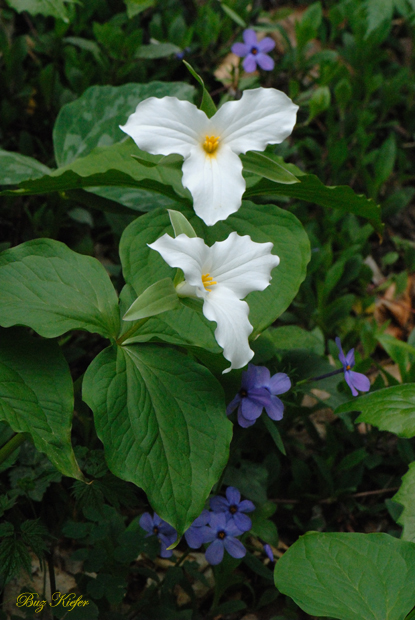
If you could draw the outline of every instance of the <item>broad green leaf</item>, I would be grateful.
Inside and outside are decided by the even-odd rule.
[[[127,15],[129,19],[149,8],[153,7],[157,0],[124,0],[127,10]]]
[[[6,421],[15,432],[30,434],[37,449],[46,454],[51,461],[61,473],[79,480],[84,480],[73,453],[71,442],[71,425],[74,405],[72,380],[67,363],[56,342],[43,340],[29,336],[21,328],[1,329],[0,342],[0,419]]]
[[[136,58],[145,59],[157,59],[167,57],[181,52],[181,48],[173,44],[169,43],[160,43],[156,44],[152,43],[154,44],[143,45],[139,47],[135,55]]]
[[[174,309],[179,306],[179,299],[172,281],[169,277],[155,283],[146,289],[133,303],[124,315],[123,319],[128,321],[137,320],[156,315],[166,311]]]
[[[184,189],[181,181],[182,175],[180,164],[161,164],[149,166],[141,164],[132,157],[139,153],[142,159],[153,157],[139,150],[130,138],[123,142],[107,147],[98,147],[84,157],[79,158],[66,166],[60,168],[41,178],[31,181],[24,181],[14,190],[5,190],[0,194],[9,195],[41,194],[56,191],[61,192],[83,188],[93,188],[100,185],[146,189],[164,194],[177,201],[189,202],[190,194]],[[116,199],[116,195],[111,198]]]
[[[365,422],[373,425],[377,427],[381,430],[392,432],[402,437],[410,438],[415,436],[415,384],[404,384],[378,390],[372,393],[364,395],[352,401],[342,404],[335,410],[335,414],[345,413],[351,411],[360,411],[361,413],[356,422]]]
[[[50,173],[51,170],[33,158],[22,155],[18,153],[10,152],[0,149],[0,185],[15,185],[25,180],[38,178]]]
[[[120,86],[93,86],[87,89],[80,98],[73,102],[66,104],[60,111],[53,130],[53,137],[55,157],[59,167],[69,164],[80,156],[84,156],[98,146],[108,146],[125,138],[125,133],[118,127],[125,124],[130,114],[134,112],[140,102],[152,96],[160,98],[167,96],[174,96],[180,99],[192,101],[195,90],[192,86],[180,82],[168,83],[154,81],[147,84],[127,84]]]
[[[74,3],[74,0],[6,0],[8,5],[19,13],[26,11],[32,15],[41,14],[45,16],[50,16],[61,19],[66,23],[69,23],[69,19],[67,10],[64,3]]]
[[[193,68],[187,61],[183,60],[184,64],[193,77],[198,81],[202,88],[202,100],[200,105],[200,109],[210,118],[215,114],[217,110],[215,105],[211,97],[204,84],[204,82],[200,75],[196,73],[196,72]]]
[[[257,206],[249,202],[244,202],[238,212],[232,215],[224,222],[220,222],[209,228],[191,210],[181,209],[184,214],[200,237],[204,238],[208,245],[213,245],[214,241],[226,239],[233,230],[242,235],[248,235],[256,242],[274,242],[273,252],[280,257],[280,265],[273,270],[271,284],[265,291],[251,293],[246,299],[250,307],[249,319],[254,328],[252,339],[272,323],[289,306],[306,274],[306,269],[310,256],[308,237],[297,218],[290,213],[273,205]],[[121,240],[120,252],[124,276],[139,294],[151,284],[163,277],[174,277],[175,270],[171,269],[155,251],[146,245],[153,242],[166,232],[172,235],[172,230],[167,213],[155,211],[139,218],[127,227]]]
[[[179,352],[154,345],[129,346],[104,349],[96,358],[86,372],[83,385],[83,398],[93,411],[97,433],[104,445],[107,463],[114,474],[143,488],[154,510],[177,529],[180,535],[201,512],[211,489],[227,462],[233,425],[226,418],[224,397],[220,385],[207,370]]]
[[[282,195],[298,199],[319,205],[325,207],[337,208],[345,212],[353,213],[369,220],[376,230],[381,232],[383,228],[380,217],[381,217],[380,207],[371,200],[362,195],[355,194],[353,190],[348,186],[326,186],[319,180],[317,176],[310,174],[303,174],[297,178],[301,182],[289,185],[273,183],[268,180],[263,180],[246,190],[244,196],[246,198],[251,198],[255,196],[268,195]]]
[[[415,461],[409,465],[409,470],[402,478],[402,484],[399,490],[393,499],[405,508],[398,519],[398,523],[403,527],[402,538],[404,540],[410,541],[415,543]]]
[[[284,184],[291,184],[301,182],[291,172],[282,166],[276,161],[261,153],[252,151],[247,154],[240,156],[243,164],[244,170],[257,174],[269,180]]]
[[[334,533],[309,532],[295,543],[276,564],[275,573],[275,584],[282,593],[291,597],[307,614],[320,617],[328,616],[340,620],[403,620],[415,604],[415,590],[413,586],[415,578],[415,544],[399,540],[386,534]]]
[[[415,347],[394,337],[389,334],[384,333],[378,335],[377,338],[385,350],[394,362],[398,364],[401,375],[404,382],[408,382],[408,367],[412,366],[415,362]]]
[[[367,29],[365,37],[366,38],[379,26],[385,21],[391,21],[393,16],[395,0],[365,0],[364,4],[367,12]]]
[[[318,355],[324,355],[324,341],[320,340],[315,334],[295,325],[288,325],[275,328],[271,327],[261,335],[261,339],[268,340],[274,345],[275,349],[281,350],[306,349]]]
[[[29,326],[42,336],[50,338],[58,336],[72,329],[81,329],[108,337],[116,337],[119,328],[118,305],[117,296],[107,273],[99,261],[94,258],[75,253],[61,242],[47,239],[39,239],[24,243],[0,254],[0,323],[4,328],[19,324]]]

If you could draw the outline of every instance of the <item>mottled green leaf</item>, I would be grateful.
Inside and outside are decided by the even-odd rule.
[[[43,176],[49,174],[51,170],[33,158],[22,155],[18,153],[10,152],[0,149],[0,185],[14,185],[28,179],[35,179]]]

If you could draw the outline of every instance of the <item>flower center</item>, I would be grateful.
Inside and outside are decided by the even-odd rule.
[[[231,507],[230,505],[229,511],[232,515],[236,513],[237,512],[237,508],[236,505],[232,505]]]
[[[346,368],[347,371],[351,369],[351,366],[349,365],[347,365]]]
[[[208,272],[207,274],[202,275],[202,282],[204,286],[204,287],[207,291],[211,291],[211,289],[209,287],[214,285],[218,283],[217,282],[213,280],[213,279]]]
[[[243,398],[248,396],[248,393],[246,389],[242,388],[241,389],[239,392],[239,395]]]
[[[256,55],[258,54],[258,49],[256,47],[252,47],[250,51],[251,54]]]
[[[219,137],[211,136],[206,136],[205,142],[203,143],[203,147],[206,152],[210,155],[214,153],[217,150],[219,142]]]
[[[156,526],[154,526],[153,528],[153,532],[156,536],[159,532],[159,528]]]
[[[218,538],[222,540],[226,537],[226,535],[224,531],[220,531],[219,533],[218,531]]]

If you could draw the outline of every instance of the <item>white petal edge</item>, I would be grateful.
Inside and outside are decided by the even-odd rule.
[[[189,285],[204,289],[201,277],[203,268],[208,259],[210,249],[200,237],[189,238],[184,234],[180,234],[175,239],[165,234],[153,243],[147,246],[156,251],[160,254],[167,264],[174,268],[180,268],[184,273],[186,280]]]
[[[245,153],[250,150],[264,151],[268,144],[279,144],[291,134],[296,122],[296,116],[298,108],[286,94],[273,88],[259,88],[244,91],[242,97],[239,101],[226,102],[213,117],[211,121],[221,138],[222,142],[230,147],[234,153]]]
[[[278,265],[280,261],[278,256],[271,254],[273,246],[272,242],[261,243],[253,242],[249,235],[241,236],[233,231],[226,240],[214,244],[210,250],[211,274],[220,286],[224,286],[232,291],[239,299],[243,299],[249,293],[253,291],[261,291],[268,287],[270,282],[272,269]]]
[[[243,368],[252,358],[254,353],[249,346],[248,337],[254,329],[248,320],[249,308],[247,303],[238,299],[232,291],[223,287],[216,287],[206,297],[203,306],[203,313],[206,318],[217,323],[217,327],[215,331],[215,338],[218,343],[223,349],[223,354],[226,359],[231,362],[231,366],[227,369],[223,371],[223,375],[233,369]]]
[[[194,203],[194,212],[210,227],[217,222],[225,219],[240,208],[243,194],[246,186],[242,174],[242,163],[238,156],[225,144],[220,144],[216,152],[212,155],[208,155],[200,144],[192,148],[190,155],[183,164],[183,185],[188,188],[192,195]]]
[[[168,155],[174,153],[188,157],[191,150],[196,144],[200,144],[201,136],[207,135],[210,122],[205,113],[189,102],[180,100],[174,97],[167,97],[159,98],[151,97],[139,103],[134,113],[130,115],[125,125],[119,127],[133,139],[139,148],[153,154]]]

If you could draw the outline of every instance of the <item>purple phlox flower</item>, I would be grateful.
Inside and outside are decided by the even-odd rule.
[[[146,538],[152,535],[156,535],[161,543],[160,556],[163,558],[168,558],[172,556],[172,551],[167,549],[167,548],[177,540],[177,532],[172,526],[163,520],[155,512],[153,517],[151,517],[150,513],[146,512],[140,517],[139,524],[147,533]]]
[[[355,372],[351,370],[355,364],[354,349],[349,350],[346,356],[344,355],[341,344],[340,338],[336,337],[335,341],[339,351],[339,359],[343,366],[345,379],[351,390],[353,396],[357,396],[358,394],[357,390],[365,392],[370,391],[370,381],[364,374]]]
[[[234,487],[228,487],[226,491],[226,498],[217,496],[210,499],[210,506],[214,513],[225,513],[225,515],[228,520],[232,520],[241,532],[245,532],[252,528],[252,524],[251,519],[243,513],[255,511],[255,506],[251,501],[247,500],[241,501],[241,495],[238,489]]]
[[[263,546],[264,551],[271,562],[274,562],[274,557],[271,546],[267,543],[264,543]]]
[[[175,54],[175,58],[179,60],[182,60],[186,54],[188,54],[191,50],[191,48],[189,47],[185,47],[184,49],[179,52]]]
[[[231,51],[240,57],[244,57],[243,66],[244,70],[248,73],[254,72],[258,65],[261,69],[269,71],[274,68],[274,61],[267,53],[275,47],[275,42],[270,37],[266,37],[260,41],[258,41],[255,31],[251,29],[245,29],[243,35],[244,43],[236,43],[232,46]]]
[[[206,559],[210,564],[215,565],[219,564],[222,560],[224,555],[224,548],[233,557],[239,559],[245,556],[246,550],[242,543],[236,537],[243,533],[236,525],[232,519],[227,520],[225,512],[219,513],[212,513],[210,520],[210,527],[206,528],[208,531],[205,536],[204,542],[213,542],[206,551],[205,555]]]
[[[207,525],[209,524],[210,520],[211,513],[207,510],[203,510],[201,514],[195,519],[191,525],[184,534],[186,540],[190,548],[194,549],[198,549],[205,541],[205,535],[208,529]]]
[[[242,373],[241,389],[235,397],[227,407],[227,414],[232,413],[238,406],[238,422],[242,427],[246,428],[253,425],[262,412],[264,407],[269,417],[273,420],[278,421],[282,419],[284,407],[282,401],[276,396],[289,390],[291,386],[291,382],[287,374],[283,373],[277,373],[271,377],[270,372],[266,367],[249,364],[247,371]]]

